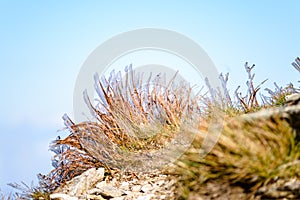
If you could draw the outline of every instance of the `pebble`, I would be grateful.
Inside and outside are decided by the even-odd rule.
[[[139,185],[134,185],[133,187],[132,185],[131,191],[134,192],[140,192],[142,187]]]
[[[150,195],[140,196],[136,199],[138,200],[151,200],[151,198],[155,195],[152,194],[148,194]]]
[[[105,200],[102,196],[98,195],[86,195],[86,198],[85,199],[91,200],[89,199],[94,200]]]
[[[99,192],[102,196],[109,197],[119,197],[123,195],[124,193],[120,190],[116,188],[109,185],[105,185],[104,187],[100,188],[99,187]]]
[[[116,197],[109,199],[112,200],[125,200],[125,196],[120,196],[122,197]]]
[[[55,194],[50,194],[50,199],[54,199],[65,200],[78,200],[78,197],[74,197],[66,194],[60,193],[53,193]]]
[[[120,186],[120,189],[124,190],[128,190],[129,188],[129,183],[127,182],[122,182]]]
[[[141,191],[145,193],[149,192],[152,188],[152,185],[151,184],[147,184],[143,186],[142,185]]]

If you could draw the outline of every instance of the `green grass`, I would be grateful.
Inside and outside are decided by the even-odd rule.
[[[232,118],[225,124],[223,132],[213,150],[206,157],[200,157],[200,153],[201,147],[199,146],[204,138],[199,137],[195,140],[193,148],[187,151],[177,163],[178,167],[176,172],[181,176],[180,182],[182,191],[196,191],[201,188],[201,183],[216,180],[224,181],[232,185],[238,184],[243,186],[247,190],[254,191],[259,187],[279,178],[300,177],[300,145],[295,139],[295,131],[291,129],[287,122],[280,120],[259,121],[259,120],[248,122],[243,121],[238,118]],[[189,195],[185,192],[184,196]]]

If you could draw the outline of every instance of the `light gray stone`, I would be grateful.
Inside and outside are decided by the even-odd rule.
[[[78,197],[71,196],[66,194],[60,193],[53,193],[55,194],[50,194],[50,199],[56,200],[54,199],[63,200],[78,200]]]
[[[106,200],[100,195],[86,195],[86,198],[84,199],[91,200]]]
[[[87,191],[91,189],[97,182],[101,181],[104,177],[104,168],[98,168],[100,169],[92,168],[91,168],[80,175],[75,177],[71,180],[66,183],[63,187],[59,188],[54,192],[57,193],[62,193],[67,194],[73,196],[79,196],[87,193]]]
[[[120,186],[120,189],[124,190],[128,190],[129,188],[129,183],[127,182],[122,182]]]
[[[149,194],[147,195],[139,196],[138,195],[137,200],[151,200],[152,196],[153,197],[155,196],[153,194]]]
[[[149,193],[147,192],[151,191],[152,187],[153,188],[151,184],[147,184],[143,186],[142,185],[141,191],[145,192],[143,193]]]
[[[116,197],[109,199],[112,200],[125,200],[125,196],[120,196],[122,197]]]
[[[134,185],[133,187],[132,185],[131,191],[134,192],[140,192],[142,187],[140,186],[142,185]]]
[[[299,104],[300,100],[300,94],[298,93],[293,93],[295,94],[288,95],[285,97],[286,101],[286,105],[295,105]]]
[[[109,185],[106,185],[100,188],[98,188],[99,193],[103,196],[108,197],[119,197],[123,195],[124,193],[124,192],[116,188]]]

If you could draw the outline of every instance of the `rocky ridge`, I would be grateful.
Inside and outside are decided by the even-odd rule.
[[[69,199],[73,200],[90,199],[95,199],[128,200],[135,199],[139,200],[162,199],[174,199],[175,189],[175,180],[170,178],[170,176],[162,174],[159,171],[145,174],[136,174],[132,173],[116,174],[112,177],[104,177],[104,168],[94,169],[96,168],[91,168],[79,176],[75,177],[71,181],[67,182],[64,186],[59,188],[50,195],[51,199]]]
[[[170,175],[166,175],[158,171],[144,174],[126,173],[115,173],[114,176],[104,176],[105,172],[104,168],[91,168],[79,176],[74,178],[66,184],[56,190],[50,195],[51,199],[69,199],[73,200],[88,199],[94,199],[131,200],[135,199],[139,200],[162,199],[176,199],[176,183],[174,178]],[[204,190],[192,192],[189,199],[237,199],[300,199],[300,180],[294,178],[283,180],[274,180],[270,183],[260,188],[253,194],[249,194],[238,186],[231,186],[221,183],[208,183],[203,186]],[[262,110],[258,112],[241,116],[245,120],[258,120],[278,117],[282,120],[286,120],[296,131],[298,137],[299,136],[300,124],[300,104],[300,94],[288,97],[286,106]],[[300,162],[294,164],[300,164]]]

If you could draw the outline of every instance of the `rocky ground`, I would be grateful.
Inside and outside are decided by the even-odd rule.
[[[113,172],[115,176],[104,176],[104,168],[97,169],[93,168],[88,170],[81,175],[75,178],[70,181],[64,186],[58,189],[51,195],[51,199],[71,199],[75,200],[84,199],[97,199],[126,200],[131,200],[135,199],[139,200],[162,199],[175,199],[176,190],[175,185],[175,180],[171,178],[171,176],[163,174],[157,171],[152,173],[144,174],[124,173],[124,174]]]
[[[127,173],[122,175],[118,174],[113,178],[110,176],[104,176],[104,168],[97,169],[93,168],[88,170],[81,175],[71,180],[64,186],[58,189],[50,195],[51,199],[77,200],[90,199],[101,200],[105,199],[116,200],[150,200],[173,199],[180,199],[177,192],[175,178],[169,175],[165,175],[158,171],[148,174],[132,174]],[[246,200],[251,199],[255,200],[266,199],[300,199],[300,180],[294,179],[289,179],[285,180],[275,180],[271,183],[258,189],[255,193],[248,192],[239,186],[231,186],[226,183],[214,182],[210,182],[203,185],[203,190],[199,191],[192,191],[189,196],[189,200],[206,200],[213,199],[224,200],[233,199]]]

